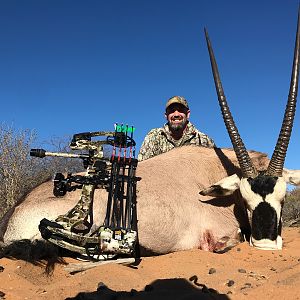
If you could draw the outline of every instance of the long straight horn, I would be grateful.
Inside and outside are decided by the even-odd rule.
[[[282,172],[286,155],[287,150],[292,130],[293,124],[296,108],[297,94],[298,88],[299,66],[299,60],[300,38],[300,26],[299,21],[300,9],[298,12],[298,18],[297,31],[295,45],[293,65],[289,93],[286,107],[283,121],[279,136],[270,162],[267,170],[265,174],[272,176],[282,176]]]
[[[216,89],[220,106],[224,121],[236,155],[242,172],[242,176],[246,178],[254,178],[259,174],[252,163],[252,162],[241,138],[232,116],[229,108],[227,102],[223,89],[219,74],[217,65],[211,44],[209,39],[207,30],[204,28],[207,43],[213,75]]]

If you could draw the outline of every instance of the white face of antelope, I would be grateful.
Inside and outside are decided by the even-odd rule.
[[[242,196],[246,203],[251,230],[250,244],[259,249],[271,250],[282,249],[282,240],[281,235],[282,219],[281,221],[282,208],[286,191],[286,183],[283,177],[275,177],[261,174],[254,178],[242,178],[240,182],[240,191]]]
[[[282,240],[281,235],[282,219],[281,221],[282,208],[286,191],[287,183],[288,183],[298,186],[300,185],[300,170],[293,170],[283,169],[283,177],[268,176],[261,173],[255,178],[244,178],[240,179],[236,174],[226,177],[205,189],[200,192],[200,195],[216,197],[222,197],[231,195],[239,189],[247,208],[249,221],[251,228],[250,244],[256,248],[267,250],[276,250],[282,249]]]

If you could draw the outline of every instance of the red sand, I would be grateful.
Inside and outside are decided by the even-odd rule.
[[[160,256],[143,258],[137,268],[114,264],[99,266],[89,270],[71,275],[65,270],[63,265],[57,265],[52,276],[46,277],[44,268],[23,261],[4,259],[0,259],[0,266],[5,268],[0,274],[0,291],[6,294],[1,299],[60,299],[73,298],[81,292],[84,297],[79,299],[234,299],[300,299],[300,228],[286,228],[283,233],[284,247],[282,251],[264,251],[251,248],[247,243],[243,243],[224,254],[218,254],[196,250],[178,252]],[[104,283],[108,288],[96,292],[99,282]],[[66,262],[72,263],[77,262],[67,257]]]

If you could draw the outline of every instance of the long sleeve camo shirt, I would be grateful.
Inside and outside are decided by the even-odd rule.
[[[156,128],[151,130],[146,136],[142,144],[138,157],[139,161],[145,160],[155,156],[166,152],[176,147],[188,145],[194,145],[212,148],[216,146],[213,140],[205,134],[196,129],[196,128],[192,123],[188,122],[186,129],[185,129],[182,137],[178,140],[173,139],[170,132],[167,123],[161,128]]]

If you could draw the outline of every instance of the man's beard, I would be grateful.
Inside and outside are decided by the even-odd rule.
[[[171,122],[168,122],[169,127],[171,131],[173,131],[177,132],[182,131],[185,127],[187,123],[187,121],[188,120],[184,119],[179,123],[175,123],[175,124]]]

